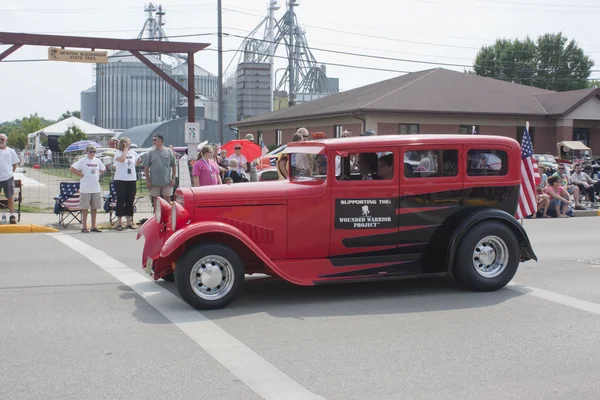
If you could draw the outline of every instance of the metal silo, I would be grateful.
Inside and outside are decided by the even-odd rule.
[[[217,77],[195,64],[194,69],[195,78],[194,82],[196,94],[203,96],[210,99],[216,98],[217,92]],[[174,79],[185,88],[187,89],[188,73],[187,61],[173,68],[171,74]],[[178,93],[180,100],[184,97]],[[181,103],[177,100],[177,104]]]
[[[95,125],[96,119],[97,106],[96,95],[96,86],[92,86],[92,87],[82,92],[80,100],[81,104],[81,118],[82,120]]]
[[[109,129],[127,129],[132,127],[166,120],[170,118],[174,89],[166,82],[127,51],[120,51],[109,58],[108,64],[97,64],[96,87],[97,104],[96,125]],[[166,73],[170,73],[171,67],[154,56],[146,55],[144,56]]]

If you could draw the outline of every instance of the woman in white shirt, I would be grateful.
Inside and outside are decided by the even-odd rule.
[[[127,228],[134,229],[133,222],[133,205],[137,189],[136,185],[137,181],[136,166],[141,163],[141,159],[137,153],[131,149],[131,142],[129,138],[124,137],[119,140],[118,149],[115,153],[114,160],[115,169],[114,182],[117,197],[116,206],[116,215],[118,218],[117,230],[123,231],[122,218],[126,218]]]

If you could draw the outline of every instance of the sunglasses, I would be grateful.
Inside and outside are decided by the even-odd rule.
[[[96,151],[95,150],[92,150],[88,151],[88,153],[96,153]]]
[[[233,149],[235,150],[241,150],[241,148],[240,147],[236,147],[236,148]]]

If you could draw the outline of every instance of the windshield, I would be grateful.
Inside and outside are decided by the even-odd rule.
[[[290,175],[293,180],[318,180],[325,181],[327,176],[327,156],[323,154],[292,153],[290,155]]]
[[[538,161],[552,163],[556,163],[554,156],[547,154],[543,155],[538,155],[537,157]]]

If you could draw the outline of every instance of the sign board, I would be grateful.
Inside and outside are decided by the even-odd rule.
[[[200,144],[200,131],[204,127],[198,122],[191,123],[187,122],[185,125],[185,144]]]
[[[336,199],[335,210],[335,229],[392,229],[397,227],[397,208],[396,203],[397,199],[381,198],[370,198],[366,199]]]
[[[52,47],[48,48],[48,59],[54,61],[61,61],[85,63],[99,63],[104,64],[108,63],[108,51],[89,51],[71,50]]]

